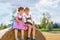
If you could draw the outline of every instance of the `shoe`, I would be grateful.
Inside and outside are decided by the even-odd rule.
[[[27,38],[27,40],[31,40],[31,38]]]
[[[31,40],[37,40],[32,38],[31,38]]]
[[[34,38],[33,40],[35,40]]]

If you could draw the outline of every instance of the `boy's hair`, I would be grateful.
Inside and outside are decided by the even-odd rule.
[[[20,13],[20,10],[24,10],[24,8],[23,7],[19,7],[18,10]]]
[[[27,6],[25,9],[26,10],[30,10]]]

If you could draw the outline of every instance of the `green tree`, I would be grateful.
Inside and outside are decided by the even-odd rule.
[[[36,28],[41,29],[41,28],[40,24],[35,24]]]
[[[45,13],[43,13],[41,21],[41,27],[45,29],[49,29],[49,28],[51,25],[51,18],[50,20],[51,17],[49,13],[47,12]]]
[[[4,25],[0,27],[0,31],[1,30],[9,27],[6,25]]]
[[[45,29],[46,27],[46,20],[45,13],[43,13],[41,23],[41,27]]]

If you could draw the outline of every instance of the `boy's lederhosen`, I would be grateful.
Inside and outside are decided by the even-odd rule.
[[[26,18],[26,21],[25,24],[29,24],[32,25],[34,24],[28,21],[27,20],[31,20],[31,14],[29,18],[24,17]]]

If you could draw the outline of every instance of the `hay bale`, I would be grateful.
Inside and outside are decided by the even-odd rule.
[[[15,40],[14,30],[12,29],[10,29],[10,30],[6,32],[2,38],[0,40]],[[36,40],[46,40],[42,33],[40,31],[36,30]],[[27,29],[24,33],[25,35],[24,34],[25,40],[27,40],[27,31],[28,33]],[[21,37],[21,33],[19,29],[18,36],[20,39]],[[31,36],[32,38],[32,35]]]

